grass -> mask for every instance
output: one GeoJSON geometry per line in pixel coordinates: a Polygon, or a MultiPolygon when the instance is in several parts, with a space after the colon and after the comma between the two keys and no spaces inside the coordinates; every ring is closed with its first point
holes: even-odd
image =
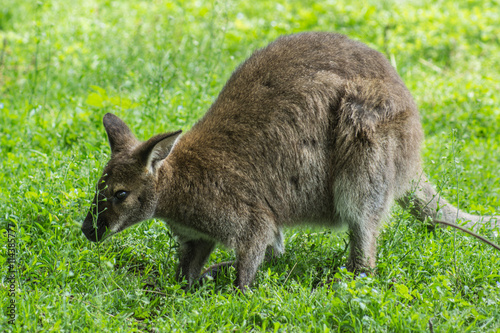
{"type": "MultiPolygon", "coordinates": [[[[274,265],[263,264],[251,292],[243,296],[233,290],[234,270],[222,281],[212,282],[185,294],[174,280],[177,244],[163,223],[149,220],[98,245],[89,243],[78,230],[91,200],[93,186],[109,154],[101,116],[110,111],[125,119],[141,140],[163,131],[190,128],[212,103],[234,68],[257,48],[284,34],[308,30],[338,31],[362,41],[385,54],[403,78],[420,107],[426,138],[423,154],[427,173],[445,196],[465,209],[483,215],[500,211],[500,57],[499,1],[310,1],[292,1],[282,4],[266,1],[61,1],[4,0],[0,9],[0,238],[0,284],[0,331],[27,332],[55,331],[144,332],[191,331],[235,331],[394,332],[427,331],[500,332],[500,255],[491,248],[454,230],[429,230],[396,207],[380,236],[376,275],[356,279],[342,268],[346,259],[346,236],[325,230],[301,228],[286,230],[286,254],[274,265]],[[9,298],[8,261],[8,228],[15,237],[15,298],[9,298]],[[17,316],[14,324],[9,323],[7,304],[14,299],[17,316]],[[332,277],[338,281],[329,287],[321,284],[332,277]]],[[[213,263],[233,258],[233,252],[218,247],[209,260],[213,263]]],[[[480,233],[499,243],[498,230],[484,230],[480,233]]]]}

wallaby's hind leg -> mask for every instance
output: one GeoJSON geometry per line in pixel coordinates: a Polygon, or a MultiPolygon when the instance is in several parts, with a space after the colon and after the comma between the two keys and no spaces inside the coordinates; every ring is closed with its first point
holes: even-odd
{"type": "Polygon", "coordinates": [[[192,240],[181,242],[179,253],[179,265],[177,271],[176,277],[178,281],[187,280],[189,287],[197,280],[204,265],[215,246],[215,242],[207,240],[197,239],[199,240],[192,240]]]}
{"type": "Polygon", "coordinates": [[[348,226],[351,233],[351,249],[348,266],[352,271],[364,268],[373,268],[375,264],[376,240],[380,223],[387,213],[395,195],[404,191],[408,180],[419,168],[419,149],[422,138],[418,113],[410,95],[403,85],[393,81],[386,81],[377,79],[369,80],[361,78],[346,81],[343,96],[337,111],[337,122],[332,135],[335,139],[334,152],[332,156],[332,169],[336,173],[332,175],[333,187],[333,196],[336,219],[348,226]]]}

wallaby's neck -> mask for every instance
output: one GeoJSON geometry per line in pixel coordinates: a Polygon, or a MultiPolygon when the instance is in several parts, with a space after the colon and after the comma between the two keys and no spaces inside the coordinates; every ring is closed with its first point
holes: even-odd
{"type": "Polygon", "coordinates": [[[204,173],[206,166],[200,164],[198,153],[193,153],[193,149],[189,141],[183,136],[172,150],[163,163],[159,170],[156,189],[158,199],[155,212],[155,217],[164,219],[175,220],[184,219],[189,217],[194,205],[195,197],[204,183],[204,173]]]}
{"type": "Polygon", "coordinates": [[[176,195],[175,195],[177,184],[178,183],[175,178],[175,171],[173,166],[171,162],[168,157],[164,161],[158,172],[158,177],[156,185],[156,190],[158,199],[154,216],[155,218],[168,219],[172,218],[175,214],[176,204],[176,195]]]}

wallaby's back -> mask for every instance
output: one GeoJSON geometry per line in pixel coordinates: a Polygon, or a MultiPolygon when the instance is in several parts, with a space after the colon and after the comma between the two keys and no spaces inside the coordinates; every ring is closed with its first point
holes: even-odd
{"type": "Polygon", "coordinates": [[[403,193],[410,179],[420,172],[419,148],[422,138],[418,112],[409,93],[395,71],[381,54],[342,35],[323,33],[305,33],[280,38],[265,48],[256,52],[236,70],[206,115],[186,134],[181,138],[168,160],[189,177],[196,173],[188,167],[196,165],[200,173],[208,173],[219,182],[219,187],[231,197],[238,196],[238,201],[260,206],[270,212],[279,225],[300,222],[304,219],[329,224],[338,222],[340,212],[334,199],[337,195],[347,201],[343,192],[354,192],[383,181],[386,195],[392,196],[396,193],[403,193]],[[344,183],[349,182],[352,177],[356,188],[345,189],[344,183]]]}

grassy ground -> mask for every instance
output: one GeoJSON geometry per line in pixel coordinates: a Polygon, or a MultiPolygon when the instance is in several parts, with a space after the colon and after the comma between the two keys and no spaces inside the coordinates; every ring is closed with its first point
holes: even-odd
{"type": "MultiPolygon", "coordinates": [[[[263,265],[251,292],[241,296],[231,286],[234,272],[218,283],[209,283],[185,295],[173,279],[176,261],[176,243],[161,221],[147,221],[98,245],[89,243],[78,230],[88,208],[94,184],[109,153],[101,121],[107,111],[125,118],[140,139],[166,130],[189,129],[207,109],[235,67],[255,50],[282,34],[310,30],[340,31],[384,53],[401,74],[419,105],[427,138],[423,152],[427,172],[446,197],[468,211],[483,214],[500,213],[500,24],[500,3],[496,1],[364,1],[291,1],[283,5],[268,1],[62,1],[3,0],[0,9],[0,277],[0,331],[31,332],[52,331],[137,332],[198,331],[328,331],[351,332],[371,331],[500,332],[500,253],[477,241],[452,230],[429,230],[396,207],[379,239],[378,274],[357,280],[344,270],[346,237],[326,230],[291,229],[286,232],[286,253],[275,266],[263,265]],[[8,306],[13,300],[17,316],[14,324],[9,323],[8,306]],[[319,283],[338,277],[340,282],[325,287],[319,283]],[[9,256],[8,245],[15,244],[15,257],[9,256]],[[15,280],[9,280],[11,269],[15,269],[15,280]]],[[[211,257],[211,263],[231,259],[234,253],[220,247],[211,257]]],[[[498,231],[482,230],[482,234],[499,243],[498,231]]]]}

